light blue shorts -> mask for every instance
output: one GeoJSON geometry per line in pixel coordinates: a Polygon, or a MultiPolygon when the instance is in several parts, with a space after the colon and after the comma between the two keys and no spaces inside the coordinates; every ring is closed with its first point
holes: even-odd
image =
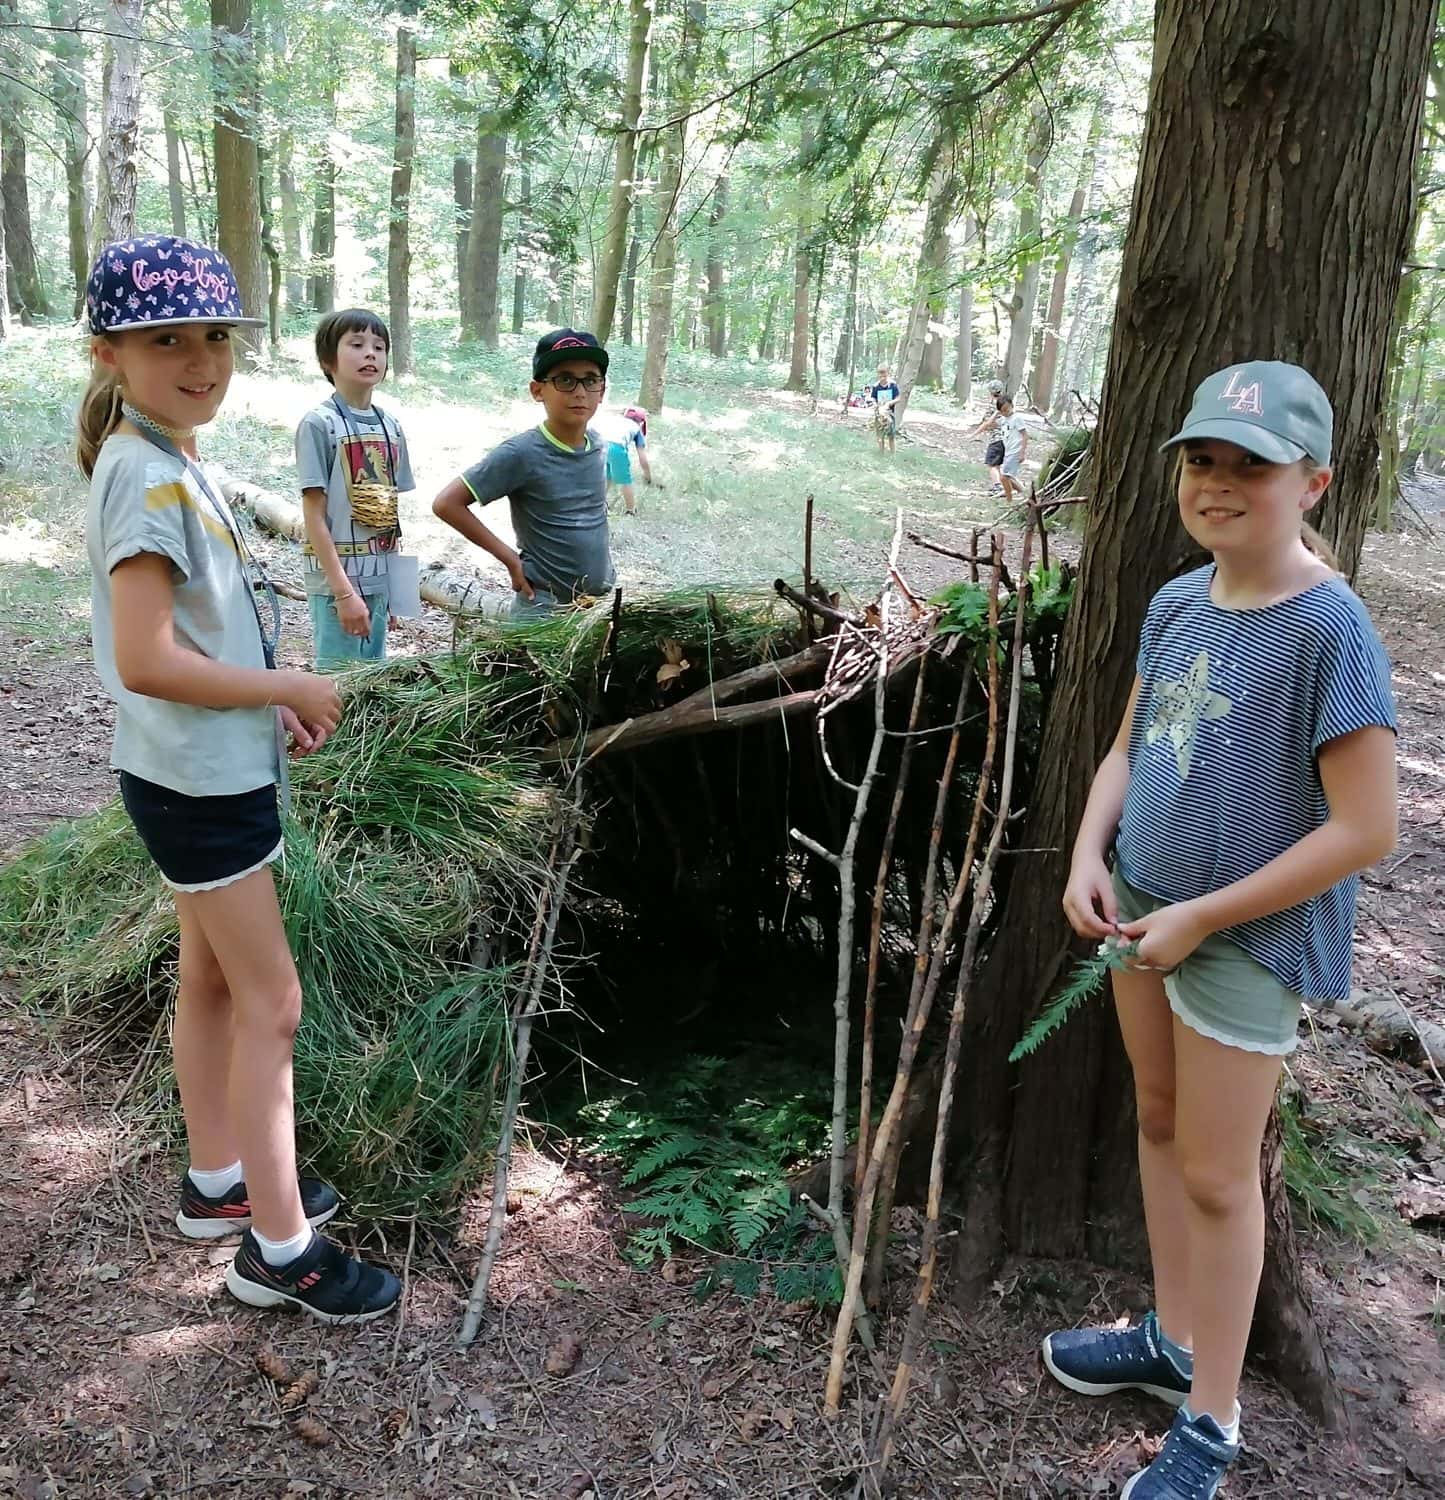
{"type": "MultiPolygon", "coordinates": [[[[1211,935],[1171,973],[1164,977],[1164,989],[1173,1013],[1189,1028],[1222,1044],[1248,1051],[1283,1056],[1295,1051],[1302,999],[1228,937],[1218,933],[1211,935]]],[[[1112,877],[1121,922],[1131,922],[1171,904],[1141,892],[1129,885],[1116,866],[1112,877]]]]}
{"type": "Polygon", "coordinates": [[[629,485],[633,483],[633,476],[629,444],[609,443],[606,462],[607,478],[609,482],[621,485],[629,485]]]}
{"type": "Polygon", "coordinates": [[[308,599],[313,631],[315,665],[320,672],[338,670],[360,662],[384,659],[388,619],[388,594],[382,593],[364,595],[371,609],[371,634],[365,638],[349,635],[341,626],[333,598],[330,594],[309,594],[308,599]]]}

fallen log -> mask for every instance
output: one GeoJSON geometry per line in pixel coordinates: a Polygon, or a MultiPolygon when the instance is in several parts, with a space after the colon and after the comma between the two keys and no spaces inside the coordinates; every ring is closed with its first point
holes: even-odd
{"type": "Polygon", "coordinates": [[[825,667],[832,651],[832,645],[831,641],[812,645],[790,656],[767,661],[706,685],[669,707],[669,712],[705,706],[719,706],[747,696],[753,690],[764,687],[788,685],[825,667]]]}
{"type": "Polygon", "coordinates": [[[1348,1003],[1339,1001],[1318,1007],[1321,1013],[1334,1015],[1343,1027],[1359,1033],[1372,1050],[1401,1057],[1432,1072],[1438,1079],[1445,1068],[1445,1027],[1427,1020],[1417,1020],[1400,1000],[1393,995],[1368,993],[1356,989],[1348,1003]]]}
{"type": "MultiPolygon", "coordinates": [[[[221,491],[230,504],[249,510],[262,528],[289,541],[301,542],[305,534],[301,507],[270,491],[221,470],[221,491]]],[[[419,591],[423,600],[452,615],[481,615],[490,592],[479,577],[451,570],[438,563],[423,563],[419,569],[419,591]]]]}

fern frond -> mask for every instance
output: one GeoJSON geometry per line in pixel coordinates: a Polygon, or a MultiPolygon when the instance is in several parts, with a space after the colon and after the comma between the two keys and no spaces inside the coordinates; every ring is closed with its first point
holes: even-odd
{"type": "Polygon", "coordinates": [[[1112,970],[1127,968],[1128,960],[1138,953],[1138,943],[1124,945],[1103,946],[1096,955],[1079,961],[1065,986],[1035,1020],[1009,1054],[1008,1061],[1014,1063],[1031,1054],[1051,1035],[1062,1026],[1079,1007],[1100,989],[1107,974],[1112,970]]]}

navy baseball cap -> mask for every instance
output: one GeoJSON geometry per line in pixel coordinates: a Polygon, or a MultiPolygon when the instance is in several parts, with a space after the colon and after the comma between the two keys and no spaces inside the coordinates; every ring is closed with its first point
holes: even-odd
{"type": "Polygon", "coordinates": [[[556,366],[573,359],[588,360],[596,365],[605,376],[609,361],[608,353],[591,332],[562,328],[546,333],[538,341],[533,355],[532,376],[533,380],[541,380],[556,366]]]}
{"type": "Polygon", "coordinates": [[[1160,450],[1186,441],[1210,438],[1229,441],[1273,463],[1293,463],[1307,456],[1322,467],[1331,462],[1333,415],[1328,397],[1315,379],[1297,365],[1274,361],[1252,361],[1227,367],[1205,379],[1196,389],[1191,408],[1180,430],[1160,450]]]}
{"type": "Polygon", "coordinates": [[[113,242],[103,247],[94,262],[85,292],[89,329],[93,335],[190,323],[215,323],[252,327],[263,326],[264,320],[244,316],[238,287],[229,261],[215,249],[172,235],[152,235],[113,242]]]}

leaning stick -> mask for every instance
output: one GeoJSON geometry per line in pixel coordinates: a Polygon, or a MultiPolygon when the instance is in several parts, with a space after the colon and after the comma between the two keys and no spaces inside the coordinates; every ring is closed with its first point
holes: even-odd
{"type": "MultiPolygon", "coordinates": [[[[892,1388],[884,1408],[870,1473],[871,1482],[880,1485],[893,1452],[895,1429],[903,1411],[935,1279],[944,1174],[947,1160],[948,1138],[965,1011],[972,985],[973,967],[994,871],[1008,823],[1020,712],[1026,600],[1021,596],[1016,603],[1011,659],[1010,699],[997,806],[990,839],[982,860],[955,987],[945,1051],[945,1060],[932,1153],[928,1200],[916,1287],[892,1388]]],[[[1020,573],[1027,577],[1032,541],[1032,518],[1024,534],[1020,573]]],[[[997,681],[997,652],[990,650],[991,681],[997,681]]],[[[997,714],[991,702],[990,735],[997,736],[997,714]]]]}
{"type": "MultiPolygon", "coordinates": [[[[980,776],[972,827],[935,948],[926,983],[911,996],[894,1083],[873,1143],[862,1192],[855,1205],[853,1234],[844,1292],[835,1329],[825,1392],[824,1416],[836,1417],[840,1408],[844,1368],[863,1277],[874,1199],[911,1084],[912,1069],[941,975],[952,930],[967,891],[984,799],[987,794],[989,775],[987,763],[980,776]]],[[[997,636],[999,570],[995,568],[990,589],[990,639],[997,636]]]]}
{"type": "Polygon", "coordinates": [[[476,1337],[487,1303],[489,1285],[505,1227],[508,1177],[516,1122],[530,1050],[532,1026],[540,1004],[556,932],[572,867],[582,851],[579,839],[580,787],[574,809],[560,813],[549,859],[549,879],[539,896],[528,966],[516,1013],[513,1067],[504,1106],[494,1168],[493,1191],[488,1228],[480,1262],[473,1281],[457,1347],[468,1348],[476,1337]]]}

